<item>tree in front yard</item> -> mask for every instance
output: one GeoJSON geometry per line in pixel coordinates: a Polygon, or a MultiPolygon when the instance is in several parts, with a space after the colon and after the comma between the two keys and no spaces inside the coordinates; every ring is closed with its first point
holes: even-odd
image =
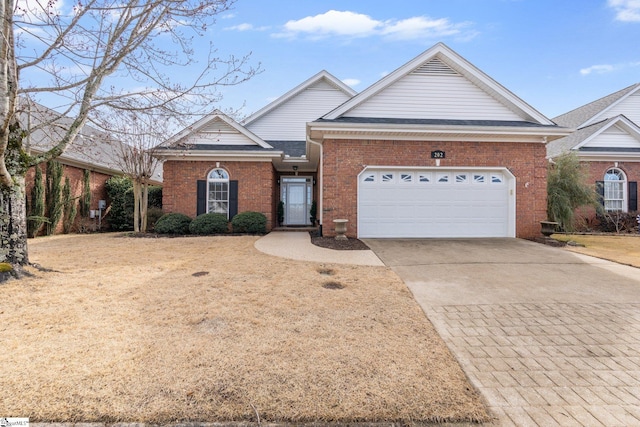
{"type": "Polygon", "coordinates": [[[547,214],[550,221],[558,222],[563,231],[573,231],[575,224],[575,210],[580,207],[589,206],[599,209],[598,196],[593,186],[587,184],[587,175],[575,153],[568,153],[556,158],[549,164],[547,182],[547,214]]]}
{"type": "Polygon", "coordinates": [[[192,38],[206,35],[208,27],[215,23],[215,17],[229,9],[235,0],[123,0],[90,0],[79,2],[64,2],[60,0],[2,0],[0,7],[0,30],[3,41],[0,45],[0,261],[12,266],[14,276],[19,276],[23,266],[28,263],[25,178],[27,168],[59,157],[72,143],[78,145],[78,136],[84,125],[105,111],[156,111],[168,116],[190,117],[208,111],[220,98],[218,86],[238,84],[253,76],[258,70],[248,65],[248,56],[223,58],[217,56],[212,48],[207,52],[197,52],[192,47],[192,38]],[[51,146],[41,154],[29,155],[29,138],[39,129],[46,129],[53,140],[51,146]],[[188,83],[178,83],[170,76],[193,76],[188,83]],[[37,108],[46,101],[57,108],[56,112],[37,108]],[[40,119],[36,124],[29,119],[37,113],[40,119]]]}

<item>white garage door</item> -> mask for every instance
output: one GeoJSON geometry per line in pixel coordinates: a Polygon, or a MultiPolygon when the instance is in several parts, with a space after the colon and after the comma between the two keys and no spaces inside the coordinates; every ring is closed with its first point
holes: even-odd
{"type": "Polygon", "coordinates": [[[362,238],[418,238],[441,237],[445,238],[472,237],[515,237],[515,213],[514,176],[504,168],[497,169],[397,168],[377,168],[369,167],[359,175],[358,194],[358,235],[362,238]]]}

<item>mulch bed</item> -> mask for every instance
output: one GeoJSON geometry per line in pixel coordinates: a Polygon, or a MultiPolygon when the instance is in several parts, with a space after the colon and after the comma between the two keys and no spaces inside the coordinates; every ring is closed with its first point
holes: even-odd
{"type": "Polygon", "coordinates": [[[317,235],[317,233],[311,232],[311,241],[314,245],[325,248],[337,250],[369,250],[370,248],[363,242],[361,240],[350,238],[346,240],[337,240],[333,237],[322,237],[317,235]]]}

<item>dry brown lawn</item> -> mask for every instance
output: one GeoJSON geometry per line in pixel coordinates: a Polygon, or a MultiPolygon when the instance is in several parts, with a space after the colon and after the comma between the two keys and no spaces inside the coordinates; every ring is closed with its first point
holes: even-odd
{"type": "Polygon", "coordinates": [[[399,277],[386,267],[368,267],[297,262],[266,255],[254,250],[255,237],[132,238],[114,234],[43,237],[30,242],[30,260],[54,272],[34,271],[35,277],[0,285],[0,382],[3,392],[0,415],[28,416],[32,422],[103,422],[254,421],[271,422],[355,422],[396,421],[408,423],[487,420],[484,404],[399,277]]]}
{"type": "Polygon", "coordinates": [[[573,241],[584,246],[566,246],[567,249],[576,252],[640,268],[640,235],[582,235],[574,234],[566,235],[556,234],[551,237],[557,240],[568,242],[573,241]]]}

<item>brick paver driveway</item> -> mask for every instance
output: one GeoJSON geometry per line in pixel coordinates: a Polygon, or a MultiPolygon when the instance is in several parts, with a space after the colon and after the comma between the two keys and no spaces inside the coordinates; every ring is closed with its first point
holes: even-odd
{"type": "Polygon", "coordinates": [[[472,382],[485,397],[500,426],[640,426],[640,270],[570,253],[563,250],[516,239],[444,240],[376,240],[365,241],[386,264],[392,267],[407,284],[426,313],[459,361],[472,382]]]}

